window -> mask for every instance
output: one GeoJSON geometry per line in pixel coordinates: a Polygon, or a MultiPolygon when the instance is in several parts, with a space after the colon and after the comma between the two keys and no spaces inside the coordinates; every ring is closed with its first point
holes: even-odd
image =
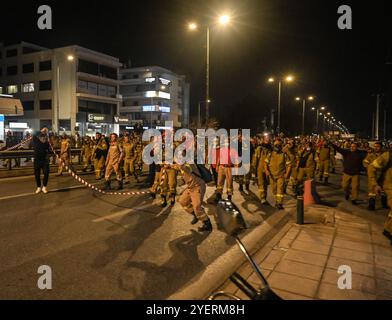
{"type": "Polygon", "coordinates": [[[112,79],[117,79],[118,77],[117,73],[117,69],[114,68],[101,65],[99,67],[99,72],[100,76],[101,76],[112,79]]]}
{"type": "Polygon", "coordinates": [[[26,83],[22,84],[22,91],[23,93],[34,92],[34,83],[26,83]]]}
{"type": "Polygon", "coordinates": [[[52,109],[52,100],[41,100],[40,103],[40,110],[48,110],[52,109]]]}
{"type": "Polygon", "coordinates": [[[41,61],[39,65],[39,70],[42,71],[48,71],[52,69],[52,65],[51,60],[46,60],[48,61],[41,61]]]}
{"type": "Polygon", "coordinates": [[[13,94],[18,93],[18,86],[16,85],[11,85],[7,86],[7,93],[9,94],[13,94]]]}
{"type": "Polygon", "coordinates": [[[18,71],[18,69],[17,65],[13,65],[15,66],[7,66],[7,75],[11,76],[12,75],[17,75],[18,71]]]}
{"type": "Polygon", "coordinates": [[[22,102],[24,110],[25,111],[34,111],[34,101],[24,101],[22,102]]]}
{"type": "Polygon", "coordinates": [[[99,65],[96,63],[95,63],[81,59],[79,59],[78,68],[78,72],[81,72],[90,74],[95,75],[99,75],[99,65]]]}
{"type": "Polygon", "coordinates": [[[27,64],[23,64],[22,72],[25,74],[26,73],[33,73],[34,71],[34,63],[31,63],[27,64]]]}
{"type": "Polygon", "coordinates": [[[23,54],[27,54],[35,52],[38,52],[39,50],[28,47],[23,47],[23,54]]]}
{"type": "Polygon", "coordinates": [[[40,81],[39,84],[39,90],[42,91],[48,91],[52,90],[52,84],[51,80],[43,80],[45,81],[40,81]]]}
{"type": "Polygon", "coordinates": [[[6,51],[6,57],[12,57],[17,56],[18,52],[16,47],[15,49],[10,49],[6,51]]]}
{"type": "Polygon", "coordinates": [[[3,87],[0,87],[0,94],[3,94],[3,87]]]}

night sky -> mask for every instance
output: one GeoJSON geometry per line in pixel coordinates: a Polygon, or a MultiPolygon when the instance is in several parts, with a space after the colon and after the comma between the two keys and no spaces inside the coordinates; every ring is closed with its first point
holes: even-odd
{"type": "MultiPolygon", "coordinates": [[[[387,109],[392,120],[392,90],[391,71],[392,55],[391,12],[387,6],[387,1],[283,0],[192,1],[188,0],[144,1],[67,1],[7,1],[1,3],[0,42],[11,43],[22,41],[32,42],[49,48],[77,44],[118,57],[123,62],[131,61],[132,66],[158,65],[186,75],[191,85],[191,113],[196,114],[197,102],[204,99],[205,57],[205,33],[202,29],[192,34],[186,28],[187,22],[193,20],[206,23],[213,23],[215,17],[224,12],[234,16],[231,25],[224,28],[212,27],[211,36],[211,113],[221,119],[222,125],[238,128],[243,127],[258,128],[270,109],[276,105],[277,87],[267,83],[268,76],[292,73],[297,81],[283,88],[282,117],[282,127],[294,135],[300,128],[302,107],[293,100],[298,95],[317,95],[317,105],[327,105],[329,110],[353,132],[370,133],[372,113],[375,109],[376,100],[373,94],[384,93],[381,110],[387,109]],[[37,27],[37,9],[40,4],[50,4],[53,10],[53,31],[40,31],[37,27]],[[337,28],[337,8],[344,3],[350,5],[353,10],[353,31],[342,31],[337,28]]],[[[314,123],[315,115],[309,111],[306,124],[310,127],[314,123]]]]}

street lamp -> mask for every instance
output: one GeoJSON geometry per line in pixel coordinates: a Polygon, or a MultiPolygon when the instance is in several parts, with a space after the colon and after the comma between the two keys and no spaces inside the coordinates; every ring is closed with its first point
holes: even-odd
{"type": "MultiPolygon", "coordinates": [[[[57,56],[55,60],[56,64],[56,101],[56,109],[55,107],[56,113],[54,117],[53,116],[54,123],[52,127],[59,133],[60,127],[59,123],[60,119],[59,115],[60,105],[60,99],[59,95],[60,85],[59,86],[60,78],[60,65],[57,56]]],[[[73,62],[75,58],[73,54],[69,54],[65,56],[68,62],[73,62]]],[[[71,131],[73,130],[71,125],[71,131]]]]}
{"type": "MultiPolygon", "coordinates": [[[[281,100],[282,82],[284,81],[288,83],[294,81],[294,77],[291,75],[287,75],[286,77],[278,79],[278,120],[277,131],[279,134],[280,130],[280,122],[281,104],[281,100]]],[[[269,83],[273,83],[275,82],[275,78],[271,77],[268,80],[269,83]]]]}
{"type": "MultiPolygon", "coordinates": [[[[198,128],[201,128],[201,104],[206,102],[204,101],[199,101],[198,106],[198,128]]],[[[211,100],[208,100],[208,103],[211,103],[211,100]]]]}
{"type": "MultiPolygon", "coordinates": [[[[210,27],[208,24],[206,27],[206,92],[205,96],[206,96],[205,100],[206,108],[206,125],[208,125],[209,115],[210,93],[210,27]]],[[[218,17],[217,20],[218,24],[224,26],[228,24],[229,24],[231,19],[229,15],[225,14],[218,17]]],[[[188,24],[188,28],[190,31],[194,31],[198,29],[198,25],[194,22],[192,22],[188,24]]]]}
{"type": "MultiPolygon", "coordinates": [[[[307,99],[305,98],[302,99],[303,106],[302,117],[302,134],[304,137],[305,133],[305,118],[306,104],[306,100],[312,101],[314,100],[314,96],[309,96],[307,99]]],[[[301,101],[301,99],[300,97],[296,97],[295,101],[301,101]]]]}

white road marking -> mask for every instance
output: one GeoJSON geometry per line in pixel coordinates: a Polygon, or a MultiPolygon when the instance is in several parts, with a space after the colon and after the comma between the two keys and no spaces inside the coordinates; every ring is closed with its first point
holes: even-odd
{"type": "Polygon", "coordinates": [[[111,220],[115,218],[121,217],[129,214],[135,211],[139,211],[150,207],[153,205],[150,203],[149,204],[142,206],[137,207],[130,209],[132,208],[122,210],[113,214],[101,217],[91,221],[94,222],[96,222],[94,223],[111,220]]]}
{"type": "MultiPolygon", "coordinates": [[[[82,185],[78,185],[74,186],[62,188],[52,189],[48,188],[49,194],[52,193],[56,192],[69,190],[86,188],[88,186],[82,185]]],[[[0,197],[0,201],[5,200],[24,197],[37,195],[33,192],[29,193],[26,193],[14,195],[4,196],[5,197],[0,197]]],[[[96,184],[92,184],[92,185],[96,185],[97,183],[96,184]]]]}

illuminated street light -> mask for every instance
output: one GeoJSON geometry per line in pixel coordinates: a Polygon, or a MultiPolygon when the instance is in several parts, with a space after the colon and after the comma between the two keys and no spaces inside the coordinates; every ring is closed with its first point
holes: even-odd
{"type": "MultiPolygon", "coordinates": [[[[305,98],[302,99],[303,108],[302,115],[302,135],[305,135],[305,120],[306,104],[306,100],[314,101],[314,97],[313,96],[309,96],[307,99],[305,98]]],[[[301,99],[300,97],[296,97],[295,100],[297,101],[301,101],[301,99]]]]}
{"type": "MultiPolygon", "coordinates": [[[[279,78],[278,85],[278,120],[277,131],[279,134],[280,130],[280,121],[281,115],[280,117],[281,109],[281,99],[282,83],[283,81],[288,82],[292,82],[294,79],[295,78],[291,75],[287,75],[287,76],[283,78],[279,78]]],[[[271,83],[275,82],[275,79],[272,77],[271,76],[268,80],[269,83],[271,83]]]]}
{"type": "MultiPolygon", "coordinates": [[[[206,124],[208,123],[209,117],[210,92],[210,26],[207,25],[206,28],[206,93],[205,97],[206,111],[206,124]]],[[[229,15],[222,15],[218,17],[218,23],[221,25],[228,25],[231,19],[229,15]]],[[[190,22],[188,25],[188,29],[194,32],[197,28],[198,30],[198,25],[194,22],[190,22]]]]}
{"type": "Polygon", "coordinates": [[[67,58],[68,61],[74,61],[74,56],[72,55],[68,55],[67,58]]]}
{"type": "Polygon", "coordinates": [[[230,21],[230,16],[226,15],[223,15],[219,17],[219,24],[223,25],[227,25],[230,21]]]}
{"type": "Polygon", "coordinates": [[[196,30],[197,28],[197,24],[193,22],[188,24],[188,28],[191,30],[196,30]]]}

